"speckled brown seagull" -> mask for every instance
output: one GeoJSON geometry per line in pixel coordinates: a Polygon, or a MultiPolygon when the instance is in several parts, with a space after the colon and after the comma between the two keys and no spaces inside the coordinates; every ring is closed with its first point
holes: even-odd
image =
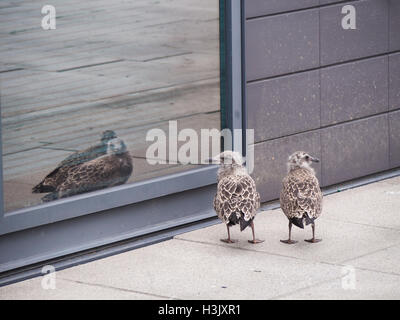
{"type": "Polygon", "coordinates": [[[32,188],[32,193],[46,193],[55,191],[54,186],[59,184],[59,182],[54,180],[60,178],[59,170],[65,171],[67,167],[68,168],[87,162],[104,155],[107,153],[107,144],[109,140],[117,138],[117,137],[114,131],[110,130],[107,130],[102,133],[101,141],[97,144],[89,147],[83,150],[77,151],[70,155],[58,164],[55,169],[50,172],[41,182],[32,188]]]}
{"type": "Polygon", "coordinates": [[[322,240],[315,238],[315,220],[320,216],[322,209],[322,193],[320,189],[318,179],[316,178],[314,170],[311,166],[312,162],[319,162],[319,160],[302,151],[299,151],[292,154],[288,160],[288,174],[283,180],[283,187],[280,196],[280,202],[282,210],[289,220],[289,236],[288,240],[280,240],[284,243],[291,244],[298,242],[291,239],[291,229],[293,224],[303,229],[305,225],[311,224],[313,236],[312,239],[304,240],[313,244],[322,240]]]}
{"type": "Polygon", "coordinates": [[[252,231],[253,239],[248,241],[254,244],[264,242],[255,238],[254,225],[253,221],[256,215],[256,211],[260,206],[260,195],[256,190],[256,186],[254,180],[250,176],[244,166],[242,156],[237,152],[225,151],[211,160],[211,163],[219,163],[217,194],[215,195],[213,205],[218,217],[227,225],[228,239],[221,239],[221,241],[228,243],[233,243],[237,241],[230,239],[230,227],[239,223],[241,232],[250,224],[252,231]]]}
{"type": "Polygon", "coordinates": [[[80,161],[75,164],[60,166],[44,178],[32,191],[36,193],[49,193],[41,199],[45,202],[87,192],[123,184],[127,181],[131,174],[133,169],[132,160],[130,155],[123,140],[119,138],[115,138],[107,141],[107,148],[105,154],[91,160],[82,162],[80,161]]]}

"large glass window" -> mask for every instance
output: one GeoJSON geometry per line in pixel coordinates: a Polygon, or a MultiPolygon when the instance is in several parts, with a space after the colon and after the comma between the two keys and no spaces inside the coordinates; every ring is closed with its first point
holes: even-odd
{"type": "MultiPolygon", "coordinates": [[[[118,0],[67,1],[55,0],[49,2],[22,0],[17,2],[3,0],[0,4],[0,62],[2,141],[4,205],[6,212],[91,191],[117,186],[194,168],[199,166],[169,160],[169,129],[176,123],[178,132],[187,127],[200,134],[200,129],[220,129],[220,93],[219,0],[134,0],[130,1],[118,0]],[[167,141],[166,163],[150,164],[145,157],[148,149],[155,141],[147,141],[146,137],[151,129],[158,129],[166,133],[167,141]]],[[[178,148],[186,141],[177,141],[178,148]]]]}

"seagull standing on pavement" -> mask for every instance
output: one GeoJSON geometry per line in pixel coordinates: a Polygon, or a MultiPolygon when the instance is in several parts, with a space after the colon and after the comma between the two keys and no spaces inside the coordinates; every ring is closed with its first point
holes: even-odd
{"type": "Polygon", "coordinates": [[[220,240],[227,243],[233,243],[237,241],[230,239],[230,227],[239,223],[241,232],[249,225],[252,230],[253,239],[248,242],[256,244],[264,241],[255,238],[254,224],[254,220],[257,210],[260,206],[260,196],[256,189],[255,181],[252,179],[243,165],[244,163],[242,157],[238,152],[229,151],[225,151],[209,161],[219,164],[217,193],[215,194],[213,205],[218,216],[225,224],[227,228],[228,238],[220,240]]]}
{"type": "Polygon", "coordinates": [[[318,179],[316,178],[314,170],[310,165],[314,162],[319,162],[319,160],[302,151],[299,151],[292,154],[288,160],[288,174],[283,180],[283,187],[280,196],[280,202],[282,210],[289,220],[289,239],[280,241],[287,244],[292,244],[298,242],[291,239],[291,232],[292,224],[303,229],[305,225],[311,224],[313,236],[312,239],[304,240],[313,244],[322,240],[315,238],[315,220],[320,216],[322,209],[322,193],[320,189],[318,179]]]}

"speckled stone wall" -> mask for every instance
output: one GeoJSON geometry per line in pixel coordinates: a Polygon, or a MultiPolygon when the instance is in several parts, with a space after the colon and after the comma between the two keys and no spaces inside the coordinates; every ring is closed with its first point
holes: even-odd
{"type": "Polygon", "coordinates": [[[400,0],[369,0],[347,1],[323,0],[245,0],[245,74],[246,84],[245,99],[247,114],[247,128],[255,130],[255,168],[253,175],[264,202],[278,198],[282,179],[286,172],[286,159],[293,152],[299,150],[307,151],[320,158],[321,162],[315,169],[323,187],[400,166],[400,0]],[[344,30],[341,25],[343,5],[353,5],[356,10],[356,30],[344,30]]]}

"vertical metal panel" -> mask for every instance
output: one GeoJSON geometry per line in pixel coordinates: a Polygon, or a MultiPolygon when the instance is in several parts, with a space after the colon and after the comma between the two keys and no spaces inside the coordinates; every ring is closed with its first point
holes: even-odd
{"type": "Polygon", "coordinates": [[[383,112],[388,111],[388,60],[387,56],[381,57],[343,64],[327,68],[321,70],[321,121],[323,126],[356,119],[383,112]]]}
{"type": "MultiPolygon", "coordinates": [[[[242,16],[241,5],[241,1],[233,1],[232,4],[231,18],[234,23],[232,23],[232,51],[237,50],[237,54],[232,54],[232,66],[231,64],[232,72],[232,92],[231,90],[232,98],[232,123],[234,129],[243,129],[242,122],[242,52],[242,39],[241,35],[242,31],[241,20],[242,16]]],[[[243,147],[242,135],[240,133],[240,137],[234,137],[233,146],[234,144],[234,149],[242,153],[243,147]]]]}
{"type": "Polygon", "coordinates": [[[400,1],[396,0],[389,0],[389,36],[390,46],[389,50],[392,51],[400,50],[400,1]]]}
{"type": "Polygon", "coordinates": [[[344,15],[341,12],[342,4],[326,7],[320,9],[320,15],[321,65],[327,65],[339,62],[380,54],[387,52],[389,43],[388,26],[388,0],[365,0],[367,1],[352,2],[351,4],[355,7],[357,20],[356,30],[344,30],[341,25],[341,21],[344,15]]]}
{"type": "Polygon", "coordinates": [[[242,102],[241,109],[242,131],[243,150],[242,153],[246,158],[248,168],[253,167],[254,165],[254,158],[247,158],[249,153],[254,154],[254,131],[247,133],[247,122],[246,101],[247,97],[246,82],[246,63],[245,65],[246,57],[245,43],[246,35],[246,13],[247,15],[246,6],[246,0],[241,0],[241,20],[240,18],[241,26],[241,89],[242,97],[241,104],[242,102]]]}
{"type": "Polygon", "coordinates": [[[387,115],[382,115],[369,118],[327,128],[321,131],[321,138],[323,165],[322,170],[323,180],[325,185],[329,185],[389,169],[389,149],[388,124],[387,115]]]}
{"type": "MultiPolygon", "coordinates": [[[[396,53],[398,54],[390,55],[389,58],[389,107],[391,110],[398,109],[400,108],[400,53],[396,53]]],[[[399,15],[399,21],[400,19],[400,13],[399,15]]]]}
{"type": "Polygon", "coordinates": [[[220,96],[221,128],[228,128],[227,119],[228,106],[227,104],[230,100],[228,96],[228,68],[229,68],[227,56],[228,55],[227,44],[227,29],[226,4],[226,0],[219,0],[219,8],[220,16],[219,27],[220,49],[220,96]]]}
{"type": "Polygon", "coordinates": [[[263,0],[252,0],[245,2],[246,8],[246,17],[248,18],[260,16],[277,13],[305,8],[316,6],[319,4],[319,0],[271,0],[267,1],[263,0]]]}
{"type": "Polygon", "coordinates": [[[390,113],[389,116],[389,123],[390,143],[390,167],[392,168],[399,167],[400,165],[400,111],[395,111],[397,112],[390,113]]]}
{"type": "Polygon", "coordinates": [[[256,128],[255,133],[255,141],[257,142],[280,137],[317,128],[319,127],[320,123],[319,71],[317,70],[268,80],[251,83],[247,85],[247,100],[248,124],[249,128],[256,128]]]}
{"type": "MultiPolygon", "coordinates": [[[[241,1],[232,1],[230,0],[226,2],[226,11],[230,13],[226,16],[226,28],[227,32],[226,36],[227,52],[227,64],[228,86],[227,95],[228,93],[227,103],[230,107],[227,114],[227,127],[231,129],[242,129],[242,53],[242,39],[241,35],[242,29],[241,20],[242,16],[241,5],[241,1]]],[[[242,137],[237,137],[233,136],[233,149],[243,152],[242,137]]]]}
{"type": "Polygon", "coordinates": [[[319,66],[319,41],[318,37],[319,21],[318,10],[304,11],[252,20],[246,21],[246,71],[247,81],[265,78],[276,75],[294,72],[319,66]]]}

